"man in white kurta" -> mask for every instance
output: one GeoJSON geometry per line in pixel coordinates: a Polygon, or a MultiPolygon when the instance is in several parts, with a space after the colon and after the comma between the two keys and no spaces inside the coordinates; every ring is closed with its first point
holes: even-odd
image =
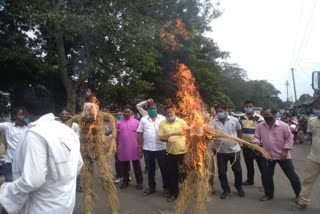
{"type": "Polygon", "coordinates": [[[0,204],[10,213],[35,214],[72,214],[75,204],[76,194],[75,190],[76,186],[76,178],[83,164],[80,152],[80,145],[78,135],[65,125],[55,120],[54,115],[50,113],[29,124],[29,128],[17,148],[13,160],[13,175],[14,181],[10,183],[5,183],[1,186],[0,193],[0,204]]]}

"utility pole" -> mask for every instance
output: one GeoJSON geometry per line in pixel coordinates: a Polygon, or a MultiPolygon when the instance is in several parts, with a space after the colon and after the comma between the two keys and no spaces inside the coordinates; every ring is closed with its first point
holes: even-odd
{"type": "Polygon", "coordinates": [[[287,95],[287,107],[289,110],[289,100],[288,91],[289,83],[288,79],[285,83],[287,95]]]}
{"type": "Polygon", "coordinates": [[[295,102],[297,101],[296,87],[295,82],[294,72],[294,68],[291,68],[292,75],[293,81],[294,90],[295,102]]]}

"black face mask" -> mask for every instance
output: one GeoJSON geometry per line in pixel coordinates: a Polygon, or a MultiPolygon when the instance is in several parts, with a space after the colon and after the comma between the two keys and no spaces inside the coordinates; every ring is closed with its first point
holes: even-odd
{"type": "Polygon", "coordinates": [[[273,121],[274,117],[273,119],[273,116],[265,116],[264,119],[266,122],[270,122],[273,121]]]}

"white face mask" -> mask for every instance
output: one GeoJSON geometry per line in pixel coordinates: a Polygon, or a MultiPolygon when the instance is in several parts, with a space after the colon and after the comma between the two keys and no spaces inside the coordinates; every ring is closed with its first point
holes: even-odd
{"type": "Polygon", "coordinates": [[[168,116],[166,117],[167,121],[171,122],[175,120],[175,116],[168,116]]]}
{"type": "Polygon", "coordinates": [[[218,119],[222,119],[225,118],[225,114],[226,116],[225,112],[221,112],[217,113],[217,115],[218,119]]]}

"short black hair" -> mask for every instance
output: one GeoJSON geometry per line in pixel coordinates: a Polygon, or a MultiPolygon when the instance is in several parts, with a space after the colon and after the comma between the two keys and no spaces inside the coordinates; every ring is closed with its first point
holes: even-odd
{"type": "Polygon", "coordinates": [[[226,105],[222,103],[217,104],[215,106],[215,110],[216,110],[220,108],[226,110],[228,109],[226,105]]]}
{"type": "Polygon", "coordinates": [[[24,105],[30,115],[40,116],[54,111],[54,105],[53,98],[47,88],[41,85],[37,85],[35,86],[31,86],[27,88],[24,92],[24,105]]]}
{"type": "Polygon", "coordinates": [[[126,109],[130,109],[132,112],[132,106],[128,104],[124,105],[126,106],[123,106],[122,110],[126,109]]]}
{"type": "Polygon", "coordinates": [[[72,111],[68,111],[70,110],[66,108],[62,108],[60,112],[60,113],[64,111],[68,112],[69,113],[72,111]]]}
{"type": "Polygon", "coordinates": [[[25,108],[21,106],[18,107],[16,107],[12,110],[12,114],[16,115],[18,112],[19,111],[21,110],[21,112],[22,110],[25,115],[27,113],[25,108]]]}
{"type": "Polygon", "coordinates": [[[278,111],[279,110],[274,109],[276,108],[269,107],[267,107],[263,109],[262,112],[265,112],[267,110],[271,110],[271,113],[274,115],[276,115],[278,111]]]}
{"type": "Polygon", "coordinates": [[[244,103],[244,105],[251,104],[255,105],[255,103],[251,100],[246,100],[244,103]]]}
{"type": "Polygon", "coordinates": [[[312,103],[312,104],[316,104],[320,103],[320,98],[316,98],[312,103]]]}
{"type": "Polygon", "coordinates": [[[169,109],[175,109],[175,105],[171,103],[168,104],[163,107],[164,112],[165,111],[167,111],[169,109]]]}

